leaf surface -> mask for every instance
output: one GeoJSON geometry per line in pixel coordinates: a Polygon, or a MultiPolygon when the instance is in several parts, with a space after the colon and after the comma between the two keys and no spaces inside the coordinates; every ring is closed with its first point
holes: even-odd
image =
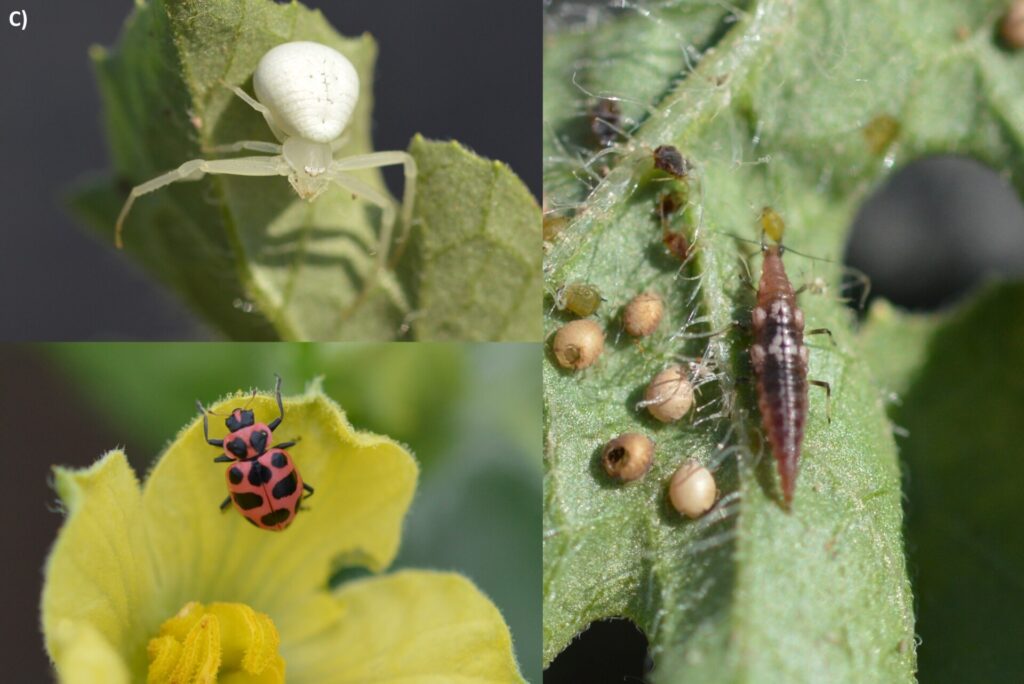
{"type": "MultiPolygon", "coordinates": [[[[761,268],[757,249],[728,235],[757,240],[760,207],[772,206],[787,222],[785,244],[800,253],[840,261],[845,234],[861,201],[897,167],[926,154],[960,151],[1011,171],[1018,189],[1023,102],[1010,91],[1024,63],[992,43],[999,3],[915,2],[861,3],[827,0],[794,3],[771,0],[746,4],[732,13],[710,3],[639,3],[637,10],[608,11],[587,23],[549,29],[545,63],[545,178],[549,209],[573,214],[567,228],[550,244],[545,269],[549,294],[574,281],[597,285],[606,299],[596,315],[608,338],[599,364],[577,374],[561,370],[550,353],[545,368],[545,663],[593,620],[623,615],[638,623],[650,639],[654,682],[912,681],[916,667],[913,609],[901,529],[900,471],[884,403],[840,295],[841,268],[790,251],[784,260],[794,285],[812,285],[800,298],[809,328],[830,328],[835,342],[811,337],[809,376],[832,385],[830,425],[823,394],[813,387],[794,509],[789,515],[780,507],[774,462],[759,436],[762,432],[747,356],[751,340],[733,321],[748,321],[753,298],[743,279],[761,268]],[[700,389],[697,414],[681,424],[661,426],[636,406],[650,377],[670,363],[702,360],[711,380],[700,389]],[[677,146],[695,167],[687,180],[689,205],[671,220],[696,243],[693,259],[684,268],[664,251],[656,205],[669,183],[652,170],[651,151],[663,143],[677,146]],[[714,465],[722,498],[715,512],[696,522],[683,519],[666,503],[665,489],[673,471],[691,456],[714,465]],[[644,480],[623,487],[608,480],[598,462],[604,442],[627,430],[645,432],[658,443],[654,467],[644,480]],[[621,331],[621,306],[644,289],[659,293],[666,301],[666,318],[654,336],[635,344],[621,331]],[[587,112],[595,95],[620,98],[629,138],[599,154],[588,132],[587,112]]],[[[548,336],[568,320],[549,299],[545,327],[548,336]]]]}

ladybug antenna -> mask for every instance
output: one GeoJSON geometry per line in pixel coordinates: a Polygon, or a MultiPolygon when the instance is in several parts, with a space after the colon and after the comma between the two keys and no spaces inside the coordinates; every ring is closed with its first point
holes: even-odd
{"type": "Polygon", "coordinates": [[[250,398],[244,406],[243,408],[248,409],[251,404],[255,398],[257,394],[257,390],[255,389],[254,389],[250,398]]]}

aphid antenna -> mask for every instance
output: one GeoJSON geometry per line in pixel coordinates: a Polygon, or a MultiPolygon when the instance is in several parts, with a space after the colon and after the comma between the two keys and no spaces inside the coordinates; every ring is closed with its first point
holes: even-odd
{"type": "MultiPolygon", "coordinates": [[[[612,95],[600,95],[593,92],[588,89],[577,80],[578,71],[574,70],[571,79],[571,83],[578,89],[590,98],[597,100],[608,100],[616,102],[634,104],[643,107],[649,116],[656,113],[656,109],[652,105],[635,99],[612,95]]],[[[632,137],[628,132],[622,131],[624,137],[632,137]]]]}

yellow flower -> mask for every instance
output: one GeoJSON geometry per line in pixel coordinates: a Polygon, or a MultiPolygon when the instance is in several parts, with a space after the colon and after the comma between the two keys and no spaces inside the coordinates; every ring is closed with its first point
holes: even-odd
{"type": "MultiPolygon", "coordinates": [[[[158,461],[141,488],[122,451],[112,451],[86,470],[55,469],[55,485],[68,516],[48,559],[42,599],[42,622],[48,651],[62,682],[280,682],[301,683],[362,682],[416,684],[440,682],[523,682],[512,655],[510,633],[495,606],[461,574],[408,570],[350,581],[333,590],[327,586],[332,570],[359,565],[377,574],[390,564],[398,549],[402,521],[414,493],[418,467],[404,447],[384,437],[354,431],[335,404],[314,386],[306,395],[285,403],[285,419],[274,435],[278,441],[303,437],[290,451],[304,480],[317,490],[285,531],[271,532],[252,527],[235,510],[217,511],[226,494],[224,466],[210,462],[219,452],[205,443],[199,419],[185,428],[158,461]]],[[[273,398],[259,395],[251,402],[258,421],[277,416],[273,398]]],[[[212,407],[220,415],[248,400],[239,395],[212,407]]],[[[221,437],[226,430],[218,420],[211,420],[211,437],[221,437]]]]}

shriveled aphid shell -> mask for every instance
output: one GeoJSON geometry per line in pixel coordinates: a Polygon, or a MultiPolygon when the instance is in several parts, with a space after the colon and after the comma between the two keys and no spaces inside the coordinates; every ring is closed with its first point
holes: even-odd
{"type": "Polygon", "coordinates": [[[656,293],[644,292],[634,297],[626,306],[623,315],[623,324],[627,333],[634,337],[644,337],[653,333],[661,322],[664,312],[664,305],[661,299],[656,293]]]}
{"type": "Polygon", "coordinates": [[[783,218],[771,206],[765,206],[759,215],[759,221],[764,234],[777,243],[781,243],[785,229],[785,224],[783,218]]]}
{"type": "Polygon", "coordinates": [[[1001,20],[999,28],[999,34],[1002,41],[1006,47],[1015,50],[1024,47],[1024,1],[1020,0],[1015,0],[1011,5],[1001,20]]]}
{"type": "Polygon", "coordinates": [[[559,289],[556,295],[556,304],[560,310],[566,310],[579,317],[591,316],[598,308],[602,300],[600,292],[596,286],[584,283],[572,283],[559,289]]]}
{"type": "Polygon", "coordinates": [[[643,404],[653,417],[662,422],[672,422],[680,419],[689,412],[694,403],[693,387],[689,379],[685,368],[679,365],[674,365],[656,374],[645,390],[644,400],[643,404]]]}
{"type": "Polygon", "coordinates": [[[561,327],[556,333],[553,345],[553,351],[558,363],[563,367],[578,370],[591,366],[599,357],[604,350],[604,333],[599,324],[591,319],[581,319],[569,323],[561,327]]]}
{"type": "Polygon", "coordinates": [[[340,137],[355,107],[359,93],[359,78],[355,68],[345,56],[328,46],[308,41],[298,41],[279,45],[271,49],[261,58],[253,75],[253,84],[257,99],[271,111],[274,123],[289,136],[295,136],[315,142],[328,143],[340,137]]]}
{"type": "Polygon", "coordinates": [[[713,474],[698,462],[693,459],[683,464],[674,474],[669,484],[669,498],[674,508],[682,514],[692,519],[696,519],[708,512],[714,505],[717,495],[717,487],[713,474]]]}
{"type": "Polygon", "coordinates": [[[662,145],[655,149],[653,155],[655,167],[677,178],[683,178],[689,172],[690,166],[688,162],[682,155],[678,149],[670,145],[662,145]]]}
{"type": "Polygon", "coordinates": [[[636,433],[625,433],[607,443],[602,453],[602,466],[609,477],[623,482],[634,481],[644,476],[651,468],[655,446],[654,442],[642,434],[636,433]]]}

